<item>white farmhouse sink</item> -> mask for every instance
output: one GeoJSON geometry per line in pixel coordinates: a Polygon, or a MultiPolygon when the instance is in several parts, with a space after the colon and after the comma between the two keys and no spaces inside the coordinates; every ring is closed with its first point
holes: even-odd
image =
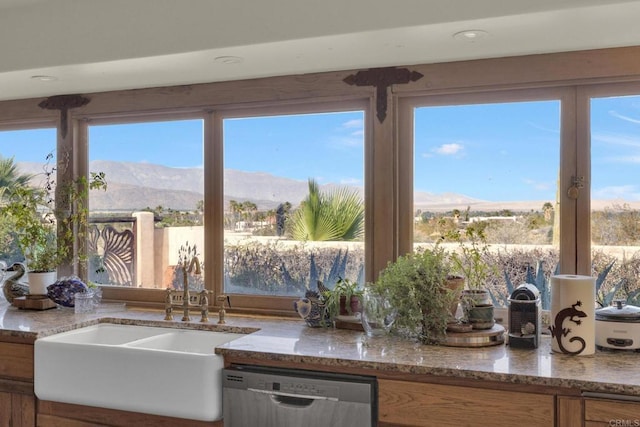
{"type": "Polygon", "coordinates": [[[35,343],[34,383],[35,393],[38,399],[206,421],[212,421],[222,418],[222,390],[221,371],[223,367],[223,358],[213,353],[215,346],[240,338],[244,334],[153,327],[107,324],[99,324],[38,339],[35,343]]]}

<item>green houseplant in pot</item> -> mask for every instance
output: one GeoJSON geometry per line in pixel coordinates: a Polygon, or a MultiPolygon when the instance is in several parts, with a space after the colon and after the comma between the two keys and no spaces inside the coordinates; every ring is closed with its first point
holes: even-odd
{"type": "Polygon", "coordinates": [[[357,282],[344,278],[340,278],[331,290],[323,286],[319,286],[322,290],[322,296],[325,306],[325,311],[329,319],[334,319],[340,316],[352,316],[361,311],[363,291],[362,287],[357,282]]]}
{"type": "Polygon", "coordinates": [[[492,270],[492,266],[487,263],[487,257],[489,250],[483,230],[477,226],[469,225],[463,232],[456,230],[448,233],[446,239],[453,240],[459,244],[459,250],[452,254],[455,274],[458,274],[465,278],[465,288],[462,292],[461,301],[465,318],[476,329],[490,329],[494,324],[494,309],[489,292],[486,286],[486,282],[492,270]]]}
{"type": "Polygon", "coordinates": [[[44,184],[40,187],[31,187],[26,185],[14,186],[5,190],[2,195],[2,202],[0,206],[0,213],[10,221],[14,228],[14,238],[20,248],[25,259],[29,280],[29,293],[33,295],[47,295],[46,287],[56,282],[56,269],[61,263],[72,261],[75,237],[80,239],[87,235],[85,231],[88,224],[88,208],[86,201],[89,189],[107,189],[103,173],[92,173],[90,181],[82,177],[56,189],[54,180],[55,168],[49,168],[50,154],[44,169],[44,184]],[[62,200],[67,209],[60,209],[51,195],[55,192],[62,200]]]}
{"type": "Polygon", "coordinates": [[[29,284],[29,293],[36,295],[46,295],[46,287],[56,281],[56,267],[66,257],[67,251],[57,243],[57,223],[54,213],[50,208],[50,201],[47,193],[44,189],[27,187],[16,187],[5,193],[5,199],[1,211],[13,224],[15,232],[15,238],[24,256],[28,270],[29,284]]]}
{"type": "Polygon", "coordinates": [[[396,312],[395,319],[391,331],[412,337],[417,337],[423,344],[440,344],[446,337],[446,330],[448,321],[450,317],[450,307],[453,300],[453,292],[446,286],[446,280],[451,268],[449,254],[437,245],[432,249],[427,249],[398,257],[396,261],[388,264],[375,282],[368,284],[367,289],[387,299],[396,312]]]}

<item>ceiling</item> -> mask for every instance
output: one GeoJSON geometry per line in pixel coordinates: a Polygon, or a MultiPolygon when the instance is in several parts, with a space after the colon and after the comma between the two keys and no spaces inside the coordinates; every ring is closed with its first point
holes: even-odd
{"type": "Polygon", "coordinates": [[[598,48],[640,45],[640,1],[590,0],[326,0],[50,0],[0,0],[0,100],[18,99],[66,94],[220,81],[293,74],[397,65],[405,65],[598,48]],[[485,30],[484,35],[468,40],[455,38],[453,34],[465,30],[485,30]]]}

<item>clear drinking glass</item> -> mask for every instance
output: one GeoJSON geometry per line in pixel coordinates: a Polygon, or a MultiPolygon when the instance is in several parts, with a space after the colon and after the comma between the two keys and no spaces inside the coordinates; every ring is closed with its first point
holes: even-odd
{"type": "Polygon", "coordinates": [[[362,320],[363,327],[367,335],[371,337],[380,336],[388,333],[394,323],[397,313],[397,311],[385,296],[374,293],[370,290],[365,290],[363,297],[362,320]]]}
{"type": "Polygon", "coordinates": [[[96,308],[96,304],[94,298],[94,292],[88,291],[74,294],[74,312],[77,314],[84,314],[91,313],[95,312],[96,308]]]}

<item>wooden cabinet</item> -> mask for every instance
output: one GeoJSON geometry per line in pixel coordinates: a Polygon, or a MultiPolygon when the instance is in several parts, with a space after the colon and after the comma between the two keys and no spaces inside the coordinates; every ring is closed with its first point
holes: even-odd
{"type": "Polygon", "coordinates": [[[556,422],[557,427],[583,427],[584,401],[582,397],[558,396],[556,406],[557,413],[556,422]]]}
{"type": "Polygon", "coordinates": [[[598,399],[584,398],[585,414],[585,427],[598,427],[602,426],[611,427],[640,427],[640,402],[632,402],[609,399],[598,399]]]}
{"type": "Polygon", "coordinates": [[[379,384],[379,418],[381,425],[408,426],[414,427],[423,426],[454,427],[488,425],[496,427],[531,427],[554,426],[555,420],[555,396],[551,394],[544,394],[436,384],[380,379],[379,384]]]}
{"type": "Polygon", "coordinates": [[[36,423],[36,410],[35,397],[33,391],[33,345],[20,343],[6,342],[0,342],[0,427],[34,427],[36,423]]]}
{"type": "Polygon", "coordinates": [[[36,425],[35,420],[35,397],[18,393],[0,392],[0,426],[5,427],[32,427],[36,425]]]}
{"type": "MultiPolygon", "coordinates": [[[[53,402],[40,401],[38,412],[38,427],[63,427],[67,426],[80,427],[94,427],[98,426],[121,427],[128,427],[132,426],[141,427],[147,426],[152,427],[223,427],[222,421],[209,422],[190,420],[131,412],[53,402]]],[[[179,400],[166,403],[180,405],[179,400]]]]}

